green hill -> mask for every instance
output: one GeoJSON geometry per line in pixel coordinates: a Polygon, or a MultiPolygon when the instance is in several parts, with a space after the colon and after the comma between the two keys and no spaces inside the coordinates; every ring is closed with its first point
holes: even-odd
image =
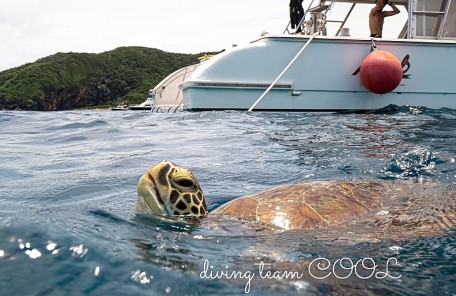
{"type": "Polygon", "coordinates": [[[122,47],[114,50],[98,54],[80,53],[59,53],[19,67],[0,72],[0,109],[47,110],[64,110],[87,107],[116,105],[118,101],[128,99],[129,103],[141,103],[148,95],[148,91],[169,74],[180,68],[197,63],[200,55],[169,53],[156,49],[140,47],[122,47]]]}

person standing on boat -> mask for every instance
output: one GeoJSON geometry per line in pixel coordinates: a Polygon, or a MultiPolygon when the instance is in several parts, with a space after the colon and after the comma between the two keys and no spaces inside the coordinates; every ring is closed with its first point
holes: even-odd
{"type": "Polygon", "coordinates": [[[376,6],[370,11],[369,18],[369,25],[371,34],[370,37],[378,38],[382,38],[382,34],[384,19],[386,17],[392,16],[400,13],[399,9],[392,3],[387,0],[376,0],[376,6]],[[388,3],[393,10],[394,11],[383,11],[384,8],[388,3]]]}
{"type": "Polygon", "coordinates": [[[302,6],[302,4],[303,0],[290,0],[289,9],[290,7],[290,12],[291,28],[293,29],[297,28],[296,32],[294,33],[298,33],[302,31],[300,24],[302,19],[304,16],[304,10],[302,6]]]}

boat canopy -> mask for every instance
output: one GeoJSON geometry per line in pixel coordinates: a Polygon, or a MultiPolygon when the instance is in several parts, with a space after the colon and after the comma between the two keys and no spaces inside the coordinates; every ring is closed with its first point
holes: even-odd
{"type": "MultiPolygon", "coordinates": [[[[398,37],[399,38],[416,39],[414,38],[425,39],[449,39],[456,40],[456,0],[389,0],[396,5],[400,5],[404,6],[408,13],[408,20],[398,37]]],[[[283,31],[292,34],[299,32],[302,34],[311,34],[317,30],[326,36],[325,24],[329,22],[340,23],[340,26],[335,35],[343,35],[343,28],[349,18],[352,17],[352,13],[356,5],[373,5],[376,0],[341,0],[325,1],[311,0],[309,6],[306,10],[301,23],[304,30],[292,30],[288,27],[283,31]],[[331,10],[336,3],[349,3],[351,6],[343,20],[328,20],[326,17],[327,12],[331,10]],[[310,13],[310,18],[306,18],[310,13]]]]}

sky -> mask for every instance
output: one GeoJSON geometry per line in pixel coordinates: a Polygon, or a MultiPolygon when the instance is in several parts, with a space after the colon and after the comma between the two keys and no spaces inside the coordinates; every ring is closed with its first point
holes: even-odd
{"type": "MultiPolygon", "coordinates": [[[[0,71],[21,65],[58,52],[83,52],[98,53],[114,49],[121,46],[142,46],[156,48],[170,52],[189,53],[216,51],[229,48],[234,44],[243,44],[258,38],[264,30],[272,34],[282,34],[289,20],[288,0],[238,0],[220,1],[186,0],[177,1],[163,0],[0,0],[0,71]]],[[[367,18],[369,7],[352,23],[347,25],[352,35],[368,36],[367,18]]],[[[397,30],[400,17],[392,21],[385,21],[385,31],[390,27],[397,30]]],[[[310,0],[306,0],[304,5],[306,9],[310,0]]],[[[341,18],[335,13],[329,17],[341,18]]]]}

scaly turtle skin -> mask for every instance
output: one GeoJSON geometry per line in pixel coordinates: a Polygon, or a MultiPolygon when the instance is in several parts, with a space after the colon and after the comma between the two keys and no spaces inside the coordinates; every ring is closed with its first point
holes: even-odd
{"type": "MultiPolygon", "coordinates": [[[[452,184],[424,183],[381,181],[311,181],[280,186],[258,193],[234,199],[211,212],[210,216],[223,217],[280,230],[291,230],[310,229],[341,225],[357,228],[362,232],[371,231],[370,226],[374,226],[379,230],[397,228],[403,231],[410,231],[415,234],[435,233],[437,229],[447,229],[456,225],[456,194],[452,184]]],[[[177,216],[200,218],[207,215],[207,208],[202,191],[197,180],[191,172],[179,167],[168,161],[163,161],[152,166],[140,180],[138,186],[138,197],[136,207],[137,213],[152,214],[170,217],[177,216]]]]}

